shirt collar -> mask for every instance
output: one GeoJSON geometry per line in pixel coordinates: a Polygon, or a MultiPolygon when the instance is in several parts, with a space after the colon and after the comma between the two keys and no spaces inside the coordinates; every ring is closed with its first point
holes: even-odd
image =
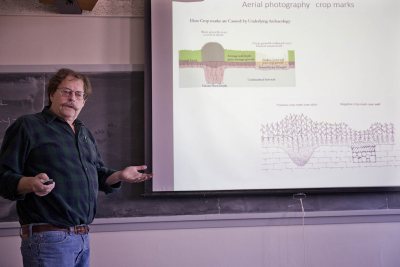
{"type": "MultiPolygon", "coordinates": [[[[50,110],[50,106],[45,106],[41,113],[45,119],[47,123],[50,123],[57,119],[64,121],[64,120],[59,117],[54,113],[50,110]]],[[[78,119],[77,118],[74,122],[74,125],[80,126],[84,125],[82,121],[78,119]]]]}

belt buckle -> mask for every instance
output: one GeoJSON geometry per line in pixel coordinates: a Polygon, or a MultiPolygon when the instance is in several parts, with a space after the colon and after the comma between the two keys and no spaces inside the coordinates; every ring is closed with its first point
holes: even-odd
{"type": "Polygon", "coordinates": [[[81,231],[80,226],[74,226],[74,233],[77,234],[81,234],[81,231]]]}
{"type": "Polygon", "coordinates": [[[73,232],[76,234],[81,234],[79,235],[86,234],[89,232],[89,229],[87,225],[78,225],[73,227],[73,232]]]}

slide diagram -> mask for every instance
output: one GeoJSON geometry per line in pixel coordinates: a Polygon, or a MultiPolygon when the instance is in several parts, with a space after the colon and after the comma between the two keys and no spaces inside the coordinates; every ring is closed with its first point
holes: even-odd
{"type": "Polygon", "coordinates": [[[268,123],[261,125],[261,143],[264,154],[263,164],[265,169],[285,169],[305,167],[306,168],[334,168],[377,167],[400,166],[399,156],[399,152],[395,147],[395,129],[393,123],[385,123],[377,122],[372,124],[368,129],[362,130],[354,130],[344,122],[335,123],[314,121],[308,117],[302,114],[289,114],[285,118],[278,122],[268,123]]]}
{"type": "Polygon", "coordinates": [[[233,50],[225,49],[220,43],[214,42],[208,42],[199,50],[179,50],[179,65],[180,87],[189,87],[234,86],[242,86],[251,87],[256,86],[260,87],[283,86],[295,86],[295,51],[282,49],[272,49],[263,51],[247,50],[233,50]],[[239,71],[232,75],[224,75],[227,69],[239,71]],[[199,69],[204,70],[204,74],[195,71],[191,72],[189,71],[199,69]],[[200,75],[203,77],[194,77],[200,75]]]}

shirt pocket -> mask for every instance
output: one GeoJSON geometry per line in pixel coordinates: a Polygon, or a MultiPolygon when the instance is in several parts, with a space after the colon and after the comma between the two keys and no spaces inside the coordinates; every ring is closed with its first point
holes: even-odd
{"type": "Polygon", "coordinates": [[[96,164],[98,160],[98,154],[96,145],[92,139],[87,136],[88,135],[83,134],[80,139],[80,144],[82,151],[82,155],[84,160],[93,164],[96,164]]]}

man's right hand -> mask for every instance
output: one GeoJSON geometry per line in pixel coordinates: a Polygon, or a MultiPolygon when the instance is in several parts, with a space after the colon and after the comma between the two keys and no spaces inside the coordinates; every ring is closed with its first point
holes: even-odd
{"type": "Polygon", "coordinates": [[[19,182],[18,185],[17,189],[19,194],[23,194],[32,193],[32,192],[39,196],[44,196],[48,194],[52,191],[55,186],[55,183],[53,183],[48,185],[42,184],[49,179],[48,175],[45,173],[40,173],[33,177],[22,177],[19,182]]]}

